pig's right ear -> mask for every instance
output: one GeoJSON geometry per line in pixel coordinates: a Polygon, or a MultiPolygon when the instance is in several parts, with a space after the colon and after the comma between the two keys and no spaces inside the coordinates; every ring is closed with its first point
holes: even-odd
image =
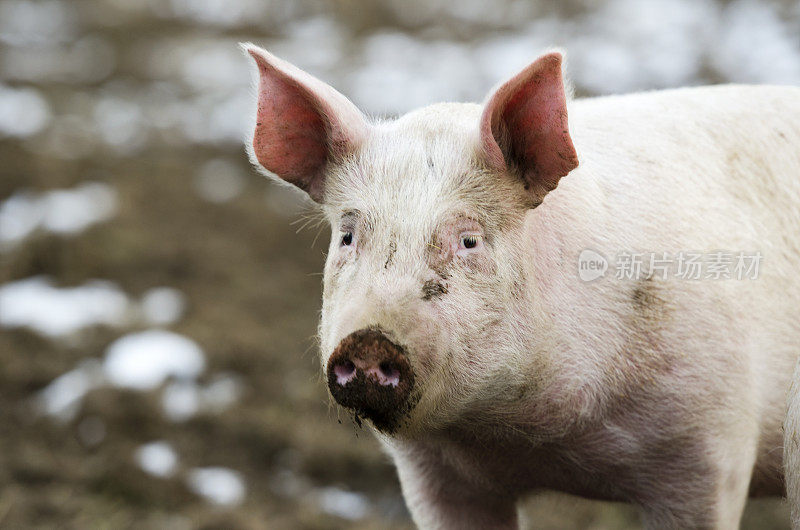
{"type": "Polygon", "coordinates": [[[258,69],[258,103],[255,130],[252,143],[252,155],[262,167],[303,190],[316,202],[322,203],[324,193],[326,168],[330,161],[344,157],[358,146],[367,134],[368,126],[361,112],[346,98],[333,88],[296,67],[251,44],[243,44],[242,48],[253,57],[258,69]]]}
{"type": "Polygon", "coordinates": [[[560,178],[566,175],[578,165],[577,155],[568,131],[566,97],[562,73],[562,55],[558,52],[550,52],[540,58],[502,85],[489,97],[482,114],[480,124],[480,135],[481,149],[489,166],[499,171],[510,171],[521,176],[533,204],[538,204],[548,192],[556,187],[560,178]]]}

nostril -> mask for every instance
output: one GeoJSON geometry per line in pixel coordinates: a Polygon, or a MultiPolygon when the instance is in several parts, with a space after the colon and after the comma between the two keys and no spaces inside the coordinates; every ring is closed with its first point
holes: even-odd
{"type": "Polygon", "coordinates": [[[353,362],[349,360],[345,360],[335,365],[334,370],[338,384],[343,386],[347,384],[354,377],[356,368],[353,362]]]}
{"type": "Polygon", "coordinates": [[[400,371],[388,361],[384,361],[379,364],[379,369],[381,373],[380,383],[384,385],[390,385],[395,387],[399,384],[400,378],[400,371]]]}

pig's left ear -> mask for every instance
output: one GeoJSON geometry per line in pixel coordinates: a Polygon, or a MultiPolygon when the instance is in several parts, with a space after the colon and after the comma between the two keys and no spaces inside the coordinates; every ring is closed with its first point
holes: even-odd
{"type": "Polygon", "coordinates": [[[562,55],[557,52],[551,52],[541,57],[501,86],[489,97],[481,116],[480,129],[481,148],[490,167],[502,171],[508,170],[517,173],[524,181],[526,190],[531,194],[534,204],[539,204],[546,194],[557,186],[559,179],[578,166],[577,155],[569,134],[567,118],[566,97],[562,73],[562,55]]]}
{"type": "Polygon", "coordinates": [[[330,86],[294,66],[251,44],[242,44],[243,49],[253,57],[258,69],[258,104],[255,129],[252,144],[252,153],[257,163],[283,180],[302,189],[316,202],[323,202],[326,171],[329,162],[342,158],[357,148],[367,134],[368,126],[361,112],[346,98],[330,86]]]}

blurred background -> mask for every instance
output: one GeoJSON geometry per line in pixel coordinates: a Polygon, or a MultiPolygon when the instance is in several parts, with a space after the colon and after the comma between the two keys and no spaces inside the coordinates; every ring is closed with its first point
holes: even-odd
{"type": "MultiPolygon", "coordinates": [[[[697,0],[479,1],[413,0],[0,0],[0,528],[411,528],[394,471],[369,433],[330,404],[320,375],[314,338],[328,228],[309,221],[309,203],[254,173],[241,146],[254,109],[249,65],[235,43],[251,40],[332,84],[371,115],[392,116],[438,100],[481,100],[490,87],[534,59],[548,45],[566,47],[569,73],[579,96],[721,82],[800,83],[800,2],[697,0]]],[[[640,521],[632,508],[548,494],[526,504],[531,528],[637,528],[640,521]]],[[[787,509],[780,500],[750,502],[744,528],[788,528],[787,509]]]]}

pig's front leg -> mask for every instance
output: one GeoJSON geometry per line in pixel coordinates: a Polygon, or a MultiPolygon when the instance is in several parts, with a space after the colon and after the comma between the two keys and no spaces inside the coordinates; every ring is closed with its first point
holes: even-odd
{"type": "Polygon", "coordinates": [[[388,449],[395,461],[404,496],[415,523],[421,530],[436,529],[442,530],[459,529],[519,529],[515,500],[475,485],[467,481],[448,464],[444,455],[438,452],[430,452],[417,448],[400,448],[396,446],[388,449]]]}
{"type": "MultiPolygon", "coordinates": [[[[702,451],[698,458],[690,457],[671,469],[653,466],[652,470],[658,470],[655,474],[647,473],[641,483],[646,484],[651,478],[661,482],[654,489],[640,487],[638,502],[642,508],[644,527],[649,530],[709,529],[726,530],[738,528],[748,495],[748,490],[755,461],[758,438],[757,430],[748,428],[742,422],[730,425],[728,431],[721,429],[718,436],[703,441],[702,451]]],[[[755,413],[742,410],[740,414],[753,418],[758,417],[755,413]]]]}

